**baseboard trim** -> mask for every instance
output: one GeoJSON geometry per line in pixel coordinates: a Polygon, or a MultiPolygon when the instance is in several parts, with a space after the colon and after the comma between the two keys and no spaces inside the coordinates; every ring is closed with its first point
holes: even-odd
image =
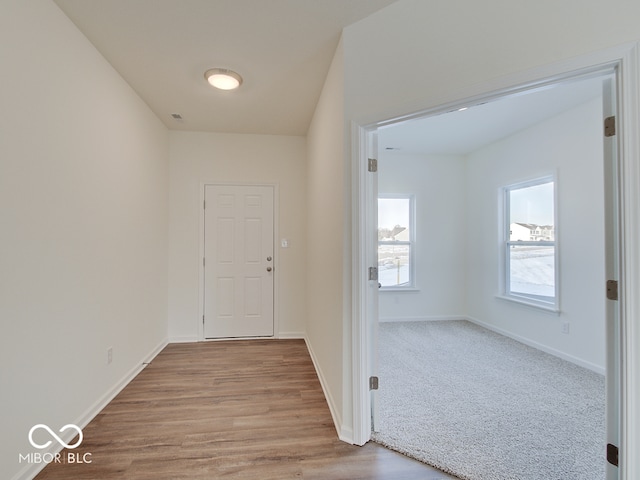
{"type": "Polygon", "coordinates": [[[310,342],[307,336],[305,334],[304,339],[321,386],[330,411],[336,432],[340,440],[352,444],[353,433],[342,427],[342,420],[338,412],[335,401],[326,385],[326,381],[317,361],[317,359],[310,342]]]}
{"type": "Polygon", "coordinates": [[[278,339],[305,339],[305,333],[303,332],[280,332],[276,335],[278,339]]]}
{"type": "Polygon", "coordinates": [[[181,336],[171,337],[168,339],[168,343],[194,343],[199,341],[198,337],[189,335],[190,336],[181,336]]]}
{"type": "Polygon", "coordinates": [[[379,318],[379,323],[404,322],[413,322],[436,321],[465,320],[468,318],[464,315],[442,315],[438,316],[417,316],[395,317],[383,317],[379,318]]]}
{"type": "Polygon", "coordinates": [[[196,336],[189,335],[183,336],[170,337],[167,343],[194,343],[202,341],[216,341],[235,340],[258,339],[272,338],[277,339],[305,339],[305,332],[280,332],[275,335],[271,337],[253,337],[231,338],[211,339],[207,339],[201,340],[196,336]]]}
{"type": "Polygon", "coordinates": [[[340,441],[353,445],[357,445],[356,444],[354,440],[353,429],[342,426],[341,430],[340,428],[340,433],[338,433],[338,437],[340,441]]]}
{"type": "Polygon", "coordinates": [[[167,340],[165,339],[153,348],[147,355],[143,356],[139,364],[134,367],[118,382],[85,412],[76,423],[81,429],[87,426],[108,404],[112,400],[160,353],[168,344],[167,340]]]}
{"type": "MultiPolygon", "coordinates": [[[[169,342],[165,339],[153,348],[148,354],[144,355],[139,363],[133,368],[119,381],[101,397],[74,422],[72,423],[83,429],[143,370],[166,346],[169,342]]],[[[45,462],[36,464],[29,464],[15,475],[11,480],[28,480],[32,479],[42,470],[48,465],[45,462]]],[[[63,447],[58,442],[53,442],[50,447],[40,452],[43,455],[49,454],[54,455],[62,451],[63,447]]],[[[67,434],[63,433],[59,437],[66,443],[71,443],[76,433],[71,429],[67,434]]]]}
{"type": "Polygon", "coordinates": [[[464,319],[470,321],[470,322],[499,334],[512,339],[536,349],[557,357],[587,369],[599,374],[604,375],[606,374],[606,369],[597,365],[566,353],[512,333],[508,331],[492,325],[473,317],[465,316],[464,319]]]}

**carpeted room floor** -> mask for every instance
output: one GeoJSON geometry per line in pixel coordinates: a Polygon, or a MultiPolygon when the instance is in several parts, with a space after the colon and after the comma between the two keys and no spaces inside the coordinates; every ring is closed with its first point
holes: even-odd
{"type": "Polygon", "coordinates": [[[604,480],[605,410],[605,385],[603,376],[500,335],[466,321],[462,321],[381,323],[379,333],[380,390],[380,423],[374,439],[379,443],[425,462],[462,479],[475,480],[604,480]]]}

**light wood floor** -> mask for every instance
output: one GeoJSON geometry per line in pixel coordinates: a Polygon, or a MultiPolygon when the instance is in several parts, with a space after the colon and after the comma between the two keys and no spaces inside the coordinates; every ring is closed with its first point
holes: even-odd
{"type": "Polygon", "coordinates": [[[302,479],[335,480],[342,479],[437,480],[455,478],[372,443],[360,447],[349,445],[338,440],[328,407],[304,342],[300,340],[252,340],[168,345],[84,430],[83,444],[73,451],[81,457],[85,453],[91,453],[90,464],[50,464],[35,478],[39,480],[50,479],[100,480],[117,479],[242,479],[271,480],[302,479]]]}

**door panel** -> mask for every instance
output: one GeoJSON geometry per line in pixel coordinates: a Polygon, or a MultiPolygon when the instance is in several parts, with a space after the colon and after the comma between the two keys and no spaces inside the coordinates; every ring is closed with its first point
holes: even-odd
{"type": "Polygon", "coordinates": [[[273,252],[274,192],[272,186],[206,185],[205,191],[204,252],[204,338],[224,338],[273,336],[274,278],[273,252]]]}

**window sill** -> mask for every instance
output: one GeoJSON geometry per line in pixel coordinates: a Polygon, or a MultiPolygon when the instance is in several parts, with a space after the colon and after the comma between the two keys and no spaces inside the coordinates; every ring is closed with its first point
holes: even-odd
{"type": "Polygon", "coordinates": [[[544,311],[544,312],[551,313],[556,315],[560,315],[560,310],[556,306],[543,304],[524,298],[512,296],[502,295],[496,295],[496,298],[505,301],[520,304],[532,308],[544,311]]]}
{"type": "Polygon", "coordinates": [[[386,293],[407,292],[416,292],[414,293],[420,292],[420,289],[416,287],[381,287],[379,290],[380,293],[386,293]]]}

